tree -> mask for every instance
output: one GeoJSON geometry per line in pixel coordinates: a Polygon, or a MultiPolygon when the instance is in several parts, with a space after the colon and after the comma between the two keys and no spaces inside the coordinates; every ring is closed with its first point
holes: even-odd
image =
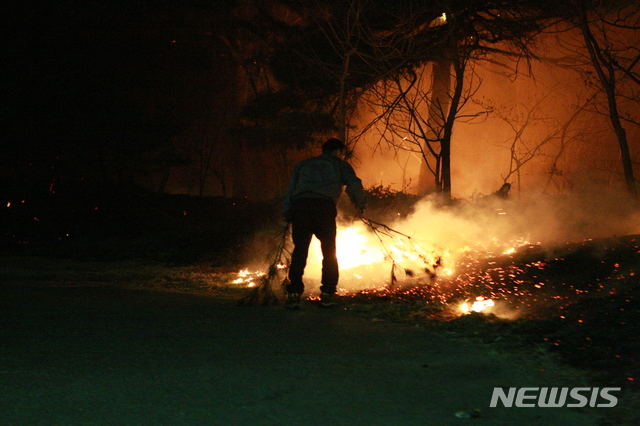
{"type": "MultiPolygon", "coordinates": [[[[434,131],[426,137],[422,151],[429,152],[428,142],[436,140],[440,146],[436,181],[443,196],[449,199],[451,194],[450,152],[454,124],[461,107],[465,76],[469,62],[483,56],[505,53],[505,46],[526,58],[531,56],[528,46],[532,35],[538,32],[542,23],[551,16],[549,2],[516,0],[497,3],[493,1],[455,1],[421,2],[414,0],[387,2],[372,0],[329,0],[319,1],[281,0],[288,13],[268,11],[260,15],[263,23],[268,22],[269,32],[276,28],[279,35],[269,37],[272,41],[268,63],[275,82],[266,93],[287,92],[293,94],[287,98],[299,102],[300,106],[287,105],[279,110],[319,111],[333,118],[333,125],[315,132],[335,130],[337,135],[350,142],[349,127],[351,115],[368,92],[382,81],[393,81],[428,63],[432,63],[438,72],[431,91],[429,125],[434,131]]],[[[423,182],[428,171],[423,169],[423,182]]]]}
{"type": "Polygon", "coordinates": [[[432,8],[413,10],[406,7],[412,2],[398,2],[390,3],[368,0],[334,1],[314,1],[282,0],[289,13],[261,10],[260,20],[254,17],[252,29],[262,27],[263,40],[271,44],[268,62],[275,83],[261,92],[253,100],[254,109],[261,109],[275,98],[281,101],[272,111],[299,111],[310,125],[308,142],[312,142],[314,136],[329,132],[347,141],[350,119],[362,95],[379,81],[388,77],[398,70],[412,67],[411,63],[417,64],[430,58],[437,47],[440,36],[423,24],[441,15],[432,8]],[[275,30],[280,36],[273,36],[275,30]]]}
{"type": "MultiPolygon", "coordinates": [[[[375,99],[382,111],[378,121],[384,122],[384,132],[392,132],[400,128],[405,133],[396,144],[401,147],[409,140],[413,140],[413,147],[422,157],[418,192],[425,195],[431,187],[430,183],[434,178],[436,191],[446,199],[451,198],[451,145],[455,121],[463,119],[467,120],[486,114],[487,111],[463,111],[481,82],[476,77],[474,69],[478,60],[496,62],[502,56],[531,58],[532,54],[529,48],[530,38],[538,32],[548,13],[538,8],[544,6],[517,2],[505,2],[498,6],[490,2],[440,2],[438,7],[446,12],[430,23],[428,27],[440,29],[443,39],[435,55],[430,59],[431,75],[429,84],[426,77],[411,75],[416,69],[395,76],[395,84],[386,85],[376,94],[375,99]],[[388,97],[386,103],[378,101],[388,97]],[[419,94],[414,96],[411,91],[419,94]]],[[[390,142],[394,138],[384,138],[390,142]]]]}
{"type": "Polygon", "coordinates": [[[505,144],[509,152],[509,165],[507,173],[502,175],[503,182],[507,183],[515,177],[518,192],[521,193],[522,175],[523,169],[528,163],[542,155],[545,147],[559,141],[560,145],[559,153],[555,157],[549,170],[550,178],[561,173],[557,167],[558,159],[569,142],[567,132],[570,125],[583,110],[578,107],[569,119],[563,124],[559,123],[557,119],[544,114],[542,106],[548,95],[540,97],[533,105],[518,105],[515,110],[524,112],[508,112],[493,108],[494,115],[501,119],[511,130],[512,136],[505,144]]]}
{"type": "MultiPolygon", "coordinates": [[[[440,186],[440,192],[445,199],[451,199],[451,144],[455,122],[464,104],[465,78],[469,64],[478,59],[487,59],[491,54],[493,62],[501,55],[518,55],[529,59],[532,55],[529,45],[533,36],[540,32],[542,23],[549,17],[549,8],[541,2],[534,3],[522,2],[504,2],[498,5],[493,2],[446,2],[442,3],[446,21],[441,25],[446,27],[448,38],[441,55],[434,64],[433,79],[430,107],[430,121],[435,124],[442,123],[439,135],[441,168],[436,171],[436,181],[440,186]]],[[[428,172],[425,161],[420,173],[420,180],[423,186],[428,172]]]]}
{"type": "MultiPolygon", "coordinates": [[[[366,132],[375,125],[380,133],[380,141],[398,151],[407,151],[418,156],[422,160],[418,187],[420,196],[434,189],[439,193],[443,193],[445,185],[443,178],[451,174],[443,172],[443,159],[442,142],[445,138],[445,130],[451,103],[449,96],[449,63],[437,62],[431,66],[427,65],[413,70],[409,70],[391,81],[382,82],[373,89],[367,99],[376,110],[382,111],[378,118],[368,125],[366,132]]],[[[472,98],[481,83],[472,69],[466,76],[454,120],[463,120],[471,122],[484,116],[489,112],[486,108],[480,107],[473,111],[460,112],[472,98]]],[[[446,186],[450,187],[450,181],[446,186]]]]}
{"type": "Polygon", "coordinates": [[[566,5],[568,17],[567,21],[573,24],[580,34],[589,64],[596,79],[589,78],[589,83],[600,91],[606,98],[605,109],[617,140],[621,158],[624,176],[628,192],[633,198],[637,198],[637,188],[626,128],[624,122],[637,125],[639,117],[633,115],[632,111],[637,111],[639,102],[638,91],[640,87],[640,52],[637,46],[640,41],[640,7],[637,2],[627,1],[608,1],[594,2],[586,0],[570,0],[566,5]],[[625,102],[629,105],[626,114],[621,111],[625,102]]]}
{"type": "Polygon", "coordinates": [[[226,131],[225,120],[228,116],[223,113],[218,113],[202,121],[199,126],[194,126],[184,135],[184,139],[181,144],[181,152],[185,160],[184,165],[189,186],[195,185],[197,196],[204,196],[212,177],[219,183],[221,196],[228,197],[228,170],[230,162],[229,154],[231,147],[226,137],[226,131]]]}

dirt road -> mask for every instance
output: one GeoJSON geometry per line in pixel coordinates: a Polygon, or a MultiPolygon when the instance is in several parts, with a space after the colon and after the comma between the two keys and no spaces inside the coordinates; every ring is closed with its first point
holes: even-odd
{"type": "Polygon", "coordinates": [[[489,408],[493,387],[572,386],[583,383],[571,382],[548,365],[539,365],[534,357],[518,358],[497,353],[491,346],[456,338],[411,325],[375,321],[342,309],[321,309],[308,303],[299,311],[291,312],[279,307],[238,307],[233,300],[198,295],[90,286],[59,287],[31,284],[3,283],[0,287],[0,424],[117,425],[457,425],[591,425],[605,409],[531,408],[489,408]],[[457,418],[454,413],[477,408],[483,410],[478,418],[457,418]]]}

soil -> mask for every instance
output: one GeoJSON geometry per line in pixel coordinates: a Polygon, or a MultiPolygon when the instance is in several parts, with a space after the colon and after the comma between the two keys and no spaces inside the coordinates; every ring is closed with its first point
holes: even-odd
{"type": "Polygon", "coordinates": [[[300,311],[289,311],[279,306],[238,306],[236,298],[94,285],[86,282],[65,286],[31,282],[4,282],[0,286],[0,423],[10,425],[162,424],[181,425],[469,425],[593,425],[606,415],[606,408],[489,408],[493,387],[591,386],[587,377],[540,354],[505,353],[488,344],[421,326],[376,320],[343,307],[322,309],[307,300],[300,311]],[[476,418],[458,418],[455,413],[479,410],[476,418]]]}

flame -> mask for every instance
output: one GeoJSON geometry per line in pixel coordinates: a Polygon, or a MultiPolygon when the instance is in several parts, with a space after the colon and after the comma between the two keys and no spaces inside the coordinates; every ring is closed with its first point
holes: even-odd
{"type": "Polygon", "coordinates": [[[354,226],[350,226],[339,230],[336,237],[337,251],[336,253],[339,260],[340,267],[344,269],[351,269],[359,266],[371,264],[384,261],[385,257],[379,246],[372,245],[369,240],[369,236],[365,234],[362,228],[354,226]]]}
{"type": "MultiPolygon", "coordinates": [[[[529,243],[526,238],[501,230],[498,225],[489,228],[484,221],[479,225],[467,217],[427,207],[407,220],[399,220],[386,226],[375,222],[355,221],[345,225],[338,224],[336,238],[336,251],[340,272],[339,291],[349,294],[397,294],[401,297],[420,298],[451,306],[457,315],[486,311],[495,304],[491,298],[518,297],[524,292],[520,271],[501,256],[513,254],[529,243]],[[469,301],[461,305],[455,302],[462,299],[469,301]],[[488,298],[474,296],[480,293],[488,298]]],[[[305,289],[312,294],[316,293],[320,283],[323,257],[320,242],[314,237],[311,242],[304,275],[305,289]]],[[[237,273],[231,283],[250,287],[258,285],[265,275],[245,269],[237,273]]],[[[276,265],[280,269],[288,268],[288,262],[276,265]]],[[[289,240],[286,253],[293,248],[289,240]]]]}
{"type": "MultiPolygon", "coordinates": [[[[370,265],[383,262],[385,261],[385,255],[382,250],[378,241],[373,241],[362,226],[355,225],[353,226],[338,228],[336,238],[336,253],[341,270],[347,270],[366,265],[370,265]]],[[[309,256],[309,265],[320,265],[322,260],[322,253],[320,243],[315,237],[310,245],[309,256]]]]}
{"type": "MultiPolygon", "coordinates": [[[[454,210],[438,209],[422,203],[412,216],[389,223],[389,227],[375,228],[375,222],[356,221],[346,226],[337,226],[337,253],[340,270],[339,292],[348,295],[402,302],[424,301],[428,306],[415,312],[418,317],[461,316],[474,312],[491,313],[505,319],[513,319],[536,314],[538,306],[552,306],[559,315],[575,296],[582,296],[591,291],[595,295],[616,294],[622,290],[609,287],[609,283],[638,275],[637,268],[613,261],[607,254],[602,261],[610,263],[607,276],[596,280],[573,280],[564,273],[557,274],[557,270],[564,271],[564,255],[588,256],[591,250],[579,251],[582,246],[597,247],[590,239],[546,251],[544,244],[553,240],[543,235],[544,239],[527,227],[523,228],[521,220],[510,222],[516,215],[511,213],[497,220],[494,211],[476,217],[475,210],[463,210],[461,214],[454,210]]],[[[322,257],[320,244],[315,238],[311,245],[304,276],[307,291],[313,295],[320,284],[322,257]]],[[[257,286],[266,276],[246,269],[229,278],[229,282],[243,286],[257,286]]],[[[640,244],[633,240],[628,241],[630,251],[639,254],[640,244]]],[[[285,261],[292,247],[291,241],[286,241],[285,261]]],[[[616,250],[615,246],[606,246],[604,250],[616,250]]],[[[286,269],[288,263],[276,266],[286,269]]],[[[572,317],[563,315],[569,322],[572,317]]]]}
{"type": "Polygon", "coordinates": [[[252,272],[247,269],[243,269],[237,273],[237,278],[229,283],[236,285],[245,285],[248,287],[254,287],[257,285],[255,281],[258,277],[259,278],[266,274],[263,272],[252,272]]]}
{"type": "MultiPolygon", "coordinates": [[[[397,268],[395,278],[416,283],[426,283],[435,280],[434,271],[445,276],[454,275],[453,257],[457,254],[440,248],[436,248],[422,241],[415,241],[411,238],[382,236],[375,233],[363,223],[356,223],[349,226],[338,226],[336,240],[336,253],[340,269],[340,287],[349,291],[377,288],[390,284],[392,268],[397,268]]],[[[314,238],[311,242],[305,276],[305,282],[318,281],[321,276],[322,254],[319,241],[314,238]]]]}
{"type": "Polygon", "coordinates": [[[463,303],[460,307],[461,312],[465,314],[473,312],[481,312],[487,309],[487,308],[495,306],[494,300],[490,299],[486,299],[480,296],[469,306],[468,302],[463,303]]]}

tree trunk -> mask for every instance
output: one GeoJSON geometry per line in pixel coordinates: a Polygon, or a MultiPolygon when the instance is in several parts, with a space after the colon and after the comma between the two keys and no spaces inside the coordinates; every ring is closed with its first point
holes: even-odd
{"type": "MultiPolygon", "coordinates": [[[[429,138],[433,141],[439,140],[441,144],[441,151],[439,157],[435,159],[438,163],[434,169],[439,170],[435,177],[428,167],[426,155],[423,155],[419,176],[418,185],[418,194],[421,196],[425,195],[435,188],[438,193],[444,191],[442,177],[447,174],[450,188],[450,141],[444,142],[441,134],[448,113],[450,102],[450,90],[452,61],[444,59],[433,63],[432,68],[432,79],[431,98],[429,104],[429,111],[428,128],[429,138]]],[[[429,141],[424,141],[423,153],[430,151],[426,145],[429,141]]]]}
{"type": "Polygon", "coordinates": [[[450,99],[450,104],[443,130],[444,134],[442,140],[441,160],[442,162],[442,190],[441,192],[444,199],[451,200],[451,142],[455,121],[462,96],[464,81],[464,77],[466,65],[466,59],[456,56],[451,65],[455,72],[455,84],[453,93],[450,99]]]}
{"type": "Polygon", "coordinates": [[[347,106],[346,80],[349,73],[351,55],[355,52],[352,50],[346,54],[341,77],[340,78],[340,87],[338,111],[337,123],[338,127],[338,139],[346,143],[346,136],[347,106]]]}
{"type": "Polygon", "coordinates": [[[609,113],[609,117],[617,139],[620,151],[626,184],[628,191],[633,198],[637,200],[637,190],[631,158],[625,129],[622,125],[619,115],[616,94],[616,81],[615,70],[612,62],[603,56],[601,49],[590,28],[586,9],[582,3],[580,3],[580,28],[594,68],[603,89],[607,97],[607,101],[609,113]],[[607,72],[605,75],[605,67],[607,72]]]}

